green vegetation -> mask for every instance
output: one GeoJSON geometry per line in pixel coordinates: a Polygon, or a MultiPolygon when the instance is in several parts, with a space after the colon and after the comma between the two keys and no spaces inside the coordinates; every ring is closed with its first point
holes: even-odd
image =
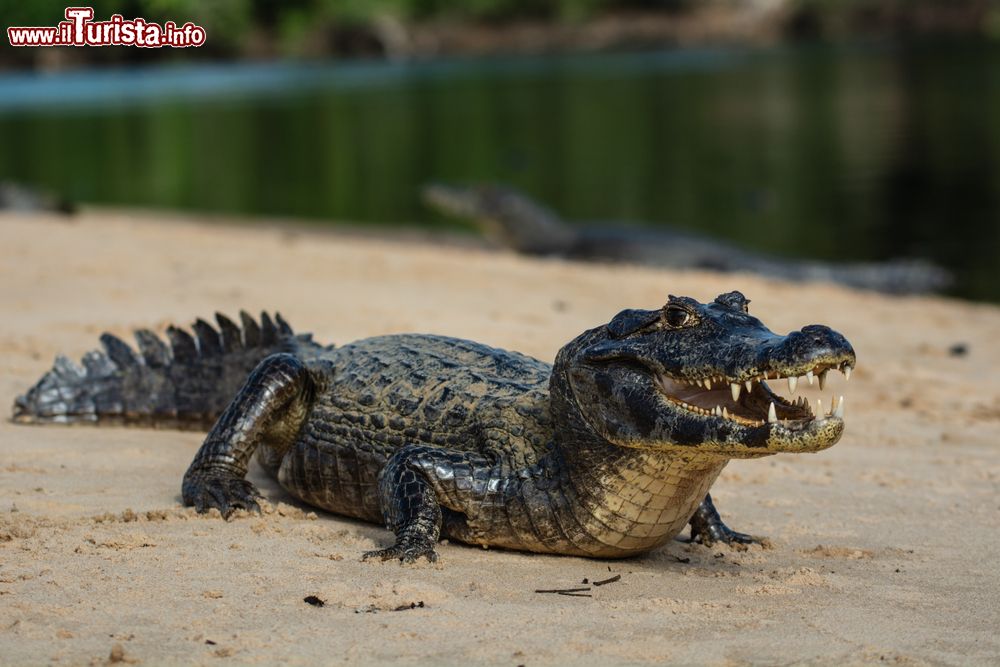
{"type": "MultiPolygon", "coordinates": [[[[206,28],[212,38],[202,54],[237,56],[263,51],[269,55],[299,55],[303,41],[324,42],[323,52],[337,53],[341,50],[336,43],[337,31],[365,33],[379,20],[389,18],[406,23],[438,19],[490,23],[521,19],[561,21],[580,21],[602,12],[625,11],[679,11],[692,0],[143,0],[87,0],[86,5],[94,6],[96,18],[102,19],[117,13],[127,18],[140,17],[160,23],[169,20],[184,22],[190,20],[206,28]]],[[[67,0],[0,0],[0,14],[6,25],[49,26],[62,19],[67,0]]],[[[125,59],[137,54],[117,54],[125,59]]]]}
{"type": "MultiPolygon", "coordinates": [[[[664,10],[675,11],[691,4],[691,0],[287,0],[88,0],[98,16],[120,13],[125,16],[175,17],[179,15],[228,20],[235,19],[244,24],[253,23],[268,24],[297,13],[318,20],[328,19],[366,21],[385,13],[408,19],[421,19],[444,17],[484,20],[502,20],[521,17],[556,19],[588,16],[596,12],[620,10],[664,10]]],[[[68,4],[63,0],[1,0],[0,13],[9,24],[20,20],[27,24],[49,25],[68,4]]]]}
{"type": "MultiPolygon", "coordinates": [[[[600,15],[650,13],[696,14],[707,9],[739,11],[757,6],[773,10],[760,20],[776,22],[777,32],[793,38],[839,37],[876,32],[973,32],[1000,35],[1000,0],[707,0],[495,0],[88,0],[99,19],[117,13],[129,18],[140,16],[157,22],[190,20],[206,27],[212,39],[200,53],[172,54],[176,57],[225,56],[331,55],[380,52],[382,38],[379,25],[388,19],[400,26],[441,20],[498,26],[521,19],[557,23],[581,23],[600,15]]],[[[61,18],[67,0],[0,0],[0,14],[7,25],[52,25],[61,18]]],[[[119,52],[112,54],[86,54],[77,56],[99,59],[142,58],[140,54],[119,52]]]]}

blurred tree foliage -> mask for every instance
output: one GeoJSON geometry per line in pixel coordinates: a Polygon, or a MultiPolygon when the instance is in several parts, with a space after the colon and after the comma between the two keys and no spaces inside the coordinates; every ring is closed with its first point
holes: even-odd
{"type": "MultiPolygon", "coordinates": [[[[224,53],[239,52],[253,39],[262,35],[275,37],[286,47],[302,37],[332,27],[363,27],[380,18],[389,17],[404,21],[439,19],[496,22],[525,18],[560,21],[583,20],[601,12],[638,10],[649,11],[679,11],[691,5],[694,0],[88,0],[84,3],[71,0],[0,0],[0,13],[5,25],[52,25],[62,18],[65,7],[75,4],[93,6],[98,20],[118,13],[127,18],[140,17],[157,22],[172,20],[179,22],[192,21],[205,27],[212,37],[209,50],[224,53]]],[[[282,50],[294,52],[294,47],[282,50]]]]}
{"type": "MultiPolygon", "coordinates": [[[[271,25],[279,23],[290,14],[303,14],[315,20],[367,21],[381,15],[390,14],[403,19],[424,19],[440,17],[482,20],[502,20],[527,17],[548,19],[585,18],[597,12],[619,10],[654,10],[675,11],[692,5],[694,0],[87,0],[87,4],[94,7],[98,18],[117,13],[127,17],[140,16],[152,20],[185,17],[213,22],[212,27],[219,31],[238,33],[252,24],[271,25]]],[[[7,25],[50,25],[63,14],[68,0],[0,0],[0,14],[7,25]]]]}
{"type": "Polygon", "coordinates": [[[877,31],[960,32],[972,30],[1000,37],[1000,0],[89,0],[85,3],[71,0],[0,0],[0,13],[5,25],[52,25],[60,19],[67,4],[86,4],[94,7],[98,20],[116,13],[129,18],[140,16],[152,21],[193,21],[206,27],[212,38],[204,53],[232,56],[254,51],[254,45],[266,44],[265,53],[293,55],[302,52],[301,43],[311,38],[329,42],[331,30],[364,32],[379,21],[389,17],[404,24],[439,19],[499,24],[524,19],[559,22],[579,22],[603,14],[619,12],[695,12],[707,7],[769,10],[786,36],[810,38],[852,35],[877,31]]]}

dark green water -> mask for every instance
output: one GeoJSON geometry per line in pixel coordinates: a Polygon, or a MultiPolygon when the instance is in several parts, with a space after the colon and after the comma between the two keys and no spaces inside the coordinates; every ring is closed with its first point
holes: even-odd
{"type": "Polygon", "coordinates": [[[565,57],[399,65],[382,64],[198,67],[0,79],[0,177],[49,186],[78,201],[378,223],[446,224],[421,206],[416,188],[427,181],[503,181],[519,187],[575,220],[615,219],[688,228],[777,254],[845,260],[927,257],[958,273],[957,295],[1000,302],[1000,49],[997,45],[936,43],[901,47],[704,52],[565,57]]]}

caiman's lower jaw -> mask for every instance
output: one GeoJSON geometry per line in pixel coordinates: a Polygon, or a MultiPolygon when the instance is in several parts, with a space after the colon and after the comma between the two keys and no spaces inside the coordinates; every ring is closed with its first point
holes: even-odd
{"type": "Polygon", "coordinates": [[[677,378],[661,373],[654,374],[656,385],[667,400],[695,416],[711,419],[725,420],[749,427],[761,427],[768,423],[781,425],[793,429],[804,428],[815,422],[829,418],[844,419],[844,397],[831,398],[829,409],[824,408],[823,401],[817,400],[816,411],[803,396],[791,401],[775,393],[764,380],[786,378],[791,394],[796,391],[800,378],[811,385],[818,381],[820,389],[824,389],[827,372],[832,369],[839,370],[849,379],[852,368],[848,362],[833,361],[828,363],[821,362],[804,371],[792,368],[787,374],[780,371],[767,371],[740,381],[720,376],[707,377],[694,380],[677,378]]]}

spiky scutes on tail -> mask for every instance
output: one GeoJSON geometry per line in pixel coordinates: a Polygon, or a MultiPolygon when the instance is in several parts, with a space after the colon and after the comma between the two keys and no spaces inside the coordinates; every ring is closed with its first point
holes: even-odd
{"type": "Polygon", "coordinates": [[[92,351],[83,356],[81,368],[62,355],[57,357],[53,367],[27,393],[14,400],[13,421],[24,423],[66,423],[111,422],[194,429],[207,429],[231,400],[254,367],[264,358],[277,352],[308,353],[323,349],[307,335],[296,335],[279,314],[273,319],[263,312],[259,323],[241,311],[241,327],[222,314],[216,314],[218,329],[199,318],[192,327],[194,335],[175,327],[168,328],[169,346],[149,330],[135,331],[138,353],[120,339],[106,332],[100,337],[104,351],[92,351]]]}

